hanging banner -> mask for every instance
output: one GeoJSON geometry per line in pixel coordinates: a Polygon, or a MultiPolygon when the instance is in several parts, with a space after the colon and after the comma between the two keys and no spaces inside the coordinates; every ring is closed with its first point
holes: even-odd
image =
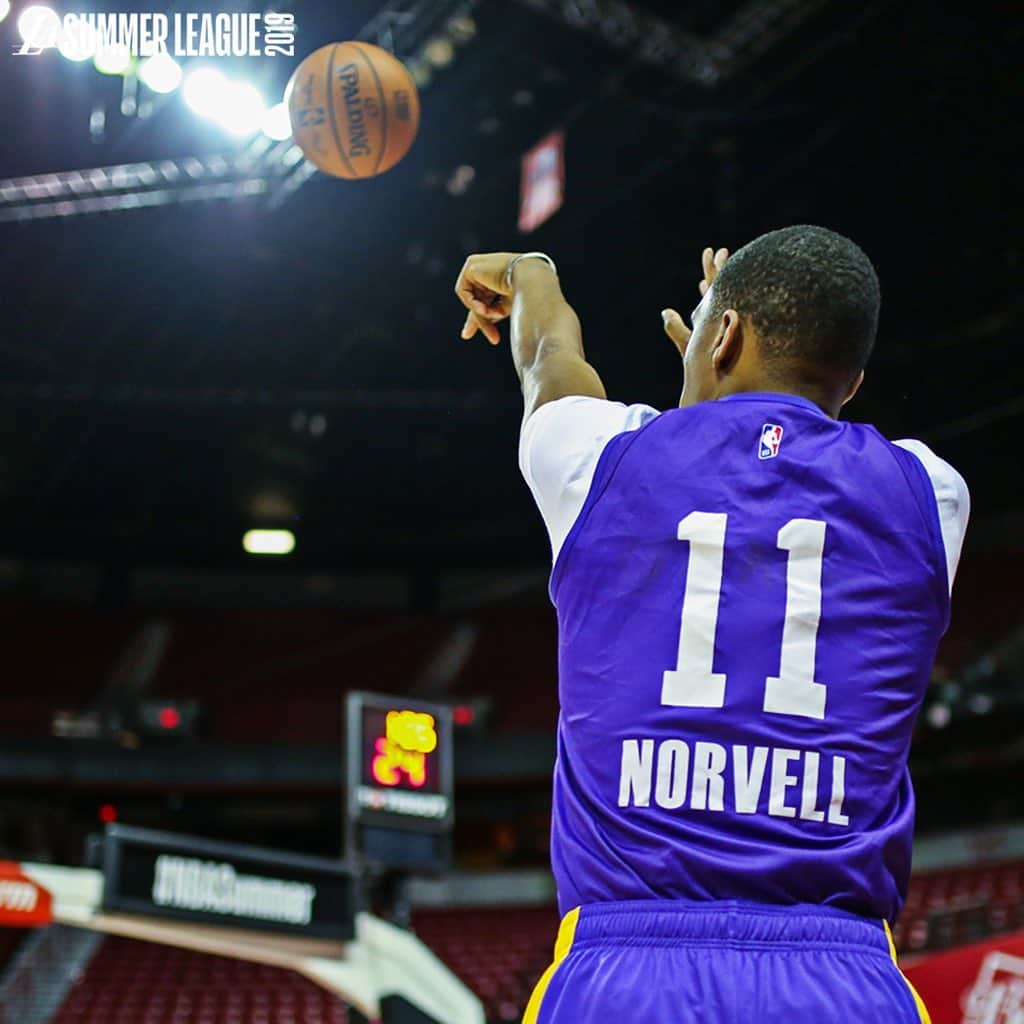
{"type": "Polygon", "coordinates": [[[928,1007],[933,1024],[1016,1024],[1024,1020],[1024,933],[1019,932],[992,940],[963,947],[924,958],[904,972],[928,1007]]]}
{"type": "Polygon", "coordinates": [[[18,863],[5,861],[0,861],[0,926],[23,928],[44,926],[52,922],[52,898],[50,893],[23,874],[18,863]]]}
{"type": "Polygon", "coordinates": [[[355,933],[357,882],[351,870],[338,861],[127,826],[110,825],[103,836],[104,910],[314,937],[351,940],[355,933]]]}
{"type": "Polygon", "coordinates": [[[564,201],[565,170],[564,161],[564,132],[560,130],[550,134],[528,152],[522,159],[521,194],[518,226],[521,233],[531,233],[560,209],[564,201]]]}

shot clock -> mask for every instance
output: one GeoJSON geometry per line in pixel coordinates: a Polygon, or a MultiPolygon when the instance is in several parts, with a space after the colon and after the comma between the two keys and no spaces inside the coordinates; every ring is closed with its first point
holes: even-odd
{"type": "Polygon", "coordinates": [[[346,773],[348,837],[347,848],[350,856],[385,866],[428,869],[442,868],[448,861],[453,820],[453,788],[451,710],[447,707],[406,698],[352,691],[346,701],[347,734],[346,773]]]}

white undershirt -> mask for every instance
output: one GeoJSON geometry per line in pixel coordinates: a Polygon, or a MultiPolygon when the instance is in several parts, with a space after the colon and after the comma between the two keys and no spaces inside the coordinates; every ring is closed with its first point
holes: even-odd
{"type": "MultiPolygon", "coordinates": [[[[553,563],[585,503],[601,453],[614,436],[641,428],[660,413],[646,405],[630,405],[582,396],[571,396],[547,403],[531,415],[523,425],[520,439],[519,460],[520,468],[542,515],[550,537],[553,563]]],[[[946,559],[950,590],[956,573],[970,510],[969,492],[962,476],[917,439],[892,442],[919,458],[926,471],[935,494],[946,559]]]]}

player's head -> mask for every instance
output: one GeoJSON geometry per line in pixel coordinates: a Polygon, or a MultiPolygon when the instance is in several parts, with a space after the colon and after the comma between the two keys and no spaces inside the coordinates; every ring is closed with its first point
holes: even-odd
{"type": "Polygon", "coordinates": [[[855,393],[874,344],[881,294],[876,273],[866,254],[848,238],[822,227],[799,225],[765,233],[731,255],[693,315],[693,333],[684,356],[685,380],[681,406],[741,391],[777,390],[807,395],[834,414],[855,393]]]}

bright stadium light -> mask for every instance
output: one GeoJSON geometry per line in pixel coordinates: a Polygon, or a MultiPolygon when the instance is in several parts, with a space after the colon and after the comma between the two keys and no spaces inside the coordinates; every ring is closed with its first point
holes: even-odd
{"type": "Polygon", "coordinates": [[[97,50],[94,59],[94,66],[102,73],[112,75],[122,75],[130,68],[132,61],[131,53],[128,47],[122,44],[115,44],[102,47],[97,50]]]}
{"type": "Polygon", "coordinates": [[[295,546],[295,536],[291,531],[282,530],[254,529],[246,532],[243,537],[243,548],[247,553],[265,555],[286,555],[292,552],[295,546]]]}
{"type": "Polygon", "coordinates": [[[143,83],[152,91],[159,94],[164,94],[172,92],[180,86],[183,76],[183,71],[179,64],[166,52],[162,52],[145,59],[140,66],[139,76],[143,83]]]}
{"type": "Polygon", "coordinates": [[[412,59],[407,62],[407,67],[416,85],[420,88],[424,88],[430,83],[433,74],[433,70],[429,62],[425,59],[412,59]]]}
{"type": "Polygon", "coordinates": [[[10,11],[10,4],[9,0],[0,0],[0,21],[2,21],[6,18],[10,11]]]}
{"type": "Polygon", "coordinates": [[[56,46],[61,32],[61,21],[56,12],[46,6],[34,5],[26,8],[18,18],[18,30],[24,42],[33,49],[43,49],[56,46]]]}
{"type": "Polygon", "coordinates": [[[80,21],[71,31],[65,30],[61,32],[57,47],[59,51],[65,58],[74,62],[81,62],[94,57],[97,51],[98,38],[94,26],[84,21],[80,21]]]}
{"type": "Polygon", "coordinates": [[[193,111],[203,117],[211,118],[215,116],[215,111],[223,101],[223,96],[228,86],[227,80],[223,74],[213,68],[200,68],[185,75],[183,92],[186,103],[193,111]]]}
{"type": "Polygon", "coordinates": [[[260,93],[253,85],[243,82],[229,82],[229,86],[223,102],[213,119],[231,134],[242,136],[251,134],[259,129],[267,113],[267,107],[260,93]]]}
{"type": "Polygon", "coordinates": [[[270,108],[265,115],[262,126],[263,133],[275,141],[282,141],[291,137],[292,129],[287,105],[282,101],[270,108]]]}
{"type": "Polygon", "coordinates": [[[258,130],[266,114],[266,106],[257,89],[248,83],[231,81],[212,68],[200,68],[186,76],[184,86],[184,97],[189,106],[198,114],[215,122],[232,134],[245,135],[258,130]]]}
{"type": "Polygon", "coordinates": [[[476,35],[477,27],[473,18],[467,14],[456,16],[449,20],[447,28],[450,36],[455,43],[461,45],[467,43],[476,35]]]}
{"type": "Polygon", "coordinates": [[[450,38],[438,37],[429,41],[424,48],[423,55],[430,64],[437,68],[446,68],[453,62],[455,55],[455,46],[450,38]]]}

